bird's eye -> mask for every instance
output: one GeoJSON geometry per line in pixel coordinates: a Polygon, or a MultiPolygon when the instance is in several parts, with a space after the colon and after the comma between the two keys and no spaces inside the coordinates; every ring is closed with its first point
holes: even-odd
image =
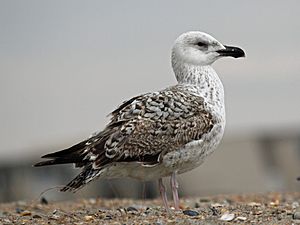
{"type": "Polygon", "coordinates": [[[197,42],[197,46],[201,47],[205,47],[207,45],[205,43],[201,42],[197,42]]]}

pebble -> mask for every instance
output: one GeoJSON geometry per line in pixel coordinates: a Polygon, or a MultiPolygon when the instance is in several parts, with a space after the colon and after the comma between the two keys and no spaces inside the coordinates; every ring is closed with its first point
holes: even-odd
{"type": "Polygon", "coordinates": [[[21,212],[20,215],[23,216],[30,216],[33,214],[31,212],[26,210],[26,211],[21,212]]]}
{"type": "Polygon", "coordinates": [[[255,215],[260,215],[264,212],[260,210],[258,211],[252,212],[254,216],[255,215]]]}
{"type": "Polygon", "coordinates": [[[295,209],[299,207],[299,203],[296,201],[292,203],[292,208],[295,209]]]}
{"type": "Polygon", "coordinates": [[[90,204],[96,204],[96,199],[92,198],[90,198],[89,201],[90,204]]]}
{"type": "Polygon", "coordinates": [[[256,206],[261,206],[261,204],[256,202],[252,202],[248,203],[248,205],[253,207],[255,206],[258,207],[256,206]]]}
{"type": "Polygon", "coordinates": [[[291,210],[287,210],[286,213],[288,215],[292,215],[293,214],[291,210]]]}
{"type": "Polygon", "coordinates": [[[184,209],[183,214],[190,216],[197,216],[200,214],[198,212],[191,210],[185,210],[184,209]]]}
{"type": "Polygon", "coordinates": [[[223,207],[225,205],[218,203],[213,203],[215,204],[211,204],[211,207],[217,208],[218,207],[223,207]]]}
{"type": "Polygon", "coordinates": [[[125,216],[127,212],[126,212],[124,208],[118,208],[117,211],[119,211],[122,216],[125,216]]]}
{"type": "Polygon", "coordinates": [[[236,220],[244,221],[248,218],[242,216],[238,216],[237,218],[236,216],[236,220]]]}
{"type": "Polygon", "coordinates": [[[220,218],[220,220],[225,221],[232,221],[235,217],[236,216],[232,213],[233,214],[229,213],[224,213],[220,218]]]}
{"type": "Polygon", "coordinates": [[[50,219],[57,220],[61,217],[59,215],[55,215],[55,214],[51,216],[50,219]]]}
{"type": "Polygon", "coordinates": [[[84,217],[86,221],[90,221],[93,220],[93,216],[87,215],[84,217]]]}
{"type": "Polygon", "coordinates": [[[159,220],[155,222],[155,225],[165,225],[162,223],[163,222],[159,220]]]}
{"type": "Polygon", "coordinates": [[[39,219],[42,218],[40,215],[36,214],[32,216],[34,217],[33,218],[39,219]]]}
{"type": "Polygon", "coordinates": [[[113,219],[111,215],[106,215],[104,219],[105,220],[109,220],[113,219]]]}
{"type": "Polygon", "coordinates": [[[111,224],[115,225],[121,225],[121,223],[116,221],[111,224]]]}
{"type": "Polygon", "coordinates": [[[214,207],[213,207],[208,208],[212,211],[212,215],[215,216],[217,216],[219,212],[218,209],[217,209],[214,207]]]}
{"type": "Polygon", "coordinates": [[[293,219],[298,220],[300,219],[300,212],[295,212],[293,215],[293,219]]]}
{"type": "Polygon", "coordinates": [[[10,224],[12,223],[12,221],[8,219],[4,219],[3,222],[10,224]]]}
{"type": "Polygon", "coordinates": [[[134,211],[138,212],[138,210],[134,207],[130,206],[126,209],[129,213],[129,211],[134,211]]]}
{"type": "Polygon", "coordinates": [[[272,206],[278,206],[280,202],[279,201],[277,198],[276,200],[269,203],[271,207],[272,206]]]}

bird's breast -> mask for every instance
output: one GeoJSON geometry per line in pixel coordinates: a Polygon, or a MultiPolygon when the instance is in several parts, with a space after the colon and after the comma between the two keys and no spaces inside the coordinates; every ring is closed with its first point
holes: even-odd
{"type": "Polygon", "coordinates": [[[225,122],[221,121],[221,122],[215,125],[211,131],[203,135],[201,139],[192,141],[186,144],[183,148],[176,151],[171,152],[167,154],[163,157],[163,163],[167,168],[171,168],[178,171],[179,173],[183,173],[193,169],[201,165],[210,154],[215,151],[221,140],[223,135],[225,126],[225,122]]]}

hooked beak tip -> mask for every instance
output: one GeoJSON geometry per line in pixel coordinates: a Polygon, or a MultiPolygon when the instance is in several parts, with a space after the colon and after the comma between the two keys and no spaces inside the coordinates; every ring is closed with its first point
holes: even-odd
{"type": "Polygon", "coordinates": [[[224,45],[225,49],[220,50],[216,51],[221,55],[219,56],[228,56],[236,58],[245,57],[245,53],[242,49],[238,47],[228,46],[224,45]]]}

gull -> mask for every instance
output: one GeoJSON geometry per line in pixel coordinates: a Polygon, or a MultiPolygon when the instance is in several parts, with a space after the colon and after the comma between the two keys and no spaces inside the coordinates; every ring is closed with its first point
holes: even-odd
{"type": "Polygon", "coordinates": [[[41,166],[72,163],[77,167],[82,168],[81,172],[60,191],[76,191],[97,178],[111,178],[130,177],[145,181],[157,179],[160,193],[165,208],[170,214],[170,210],[167,200],[166,189],[163,183],[163,177],[170,177],[170,184],[172,191],[175,210],[179,210],[178,183],[175,176],[191,170],[201,165],[204,161],[218,146],[224,133],[225,123],[224,89],[221,81],[211,65],[219,58],[231,56],[235,58],[244,57],[245,53],[241,48],[223,45],[209,34],[198,31],[191,31],[182,34],[176,39],[172,49],[171,60],[174,73],[178,83],[160,91],[139,95],[124,102],[110,114],[111,118],[109,123],[103,130],[92,135],[87,139],[69,148],[42,156],[48,160],[37,163],[33,166],[41,166]]]}

